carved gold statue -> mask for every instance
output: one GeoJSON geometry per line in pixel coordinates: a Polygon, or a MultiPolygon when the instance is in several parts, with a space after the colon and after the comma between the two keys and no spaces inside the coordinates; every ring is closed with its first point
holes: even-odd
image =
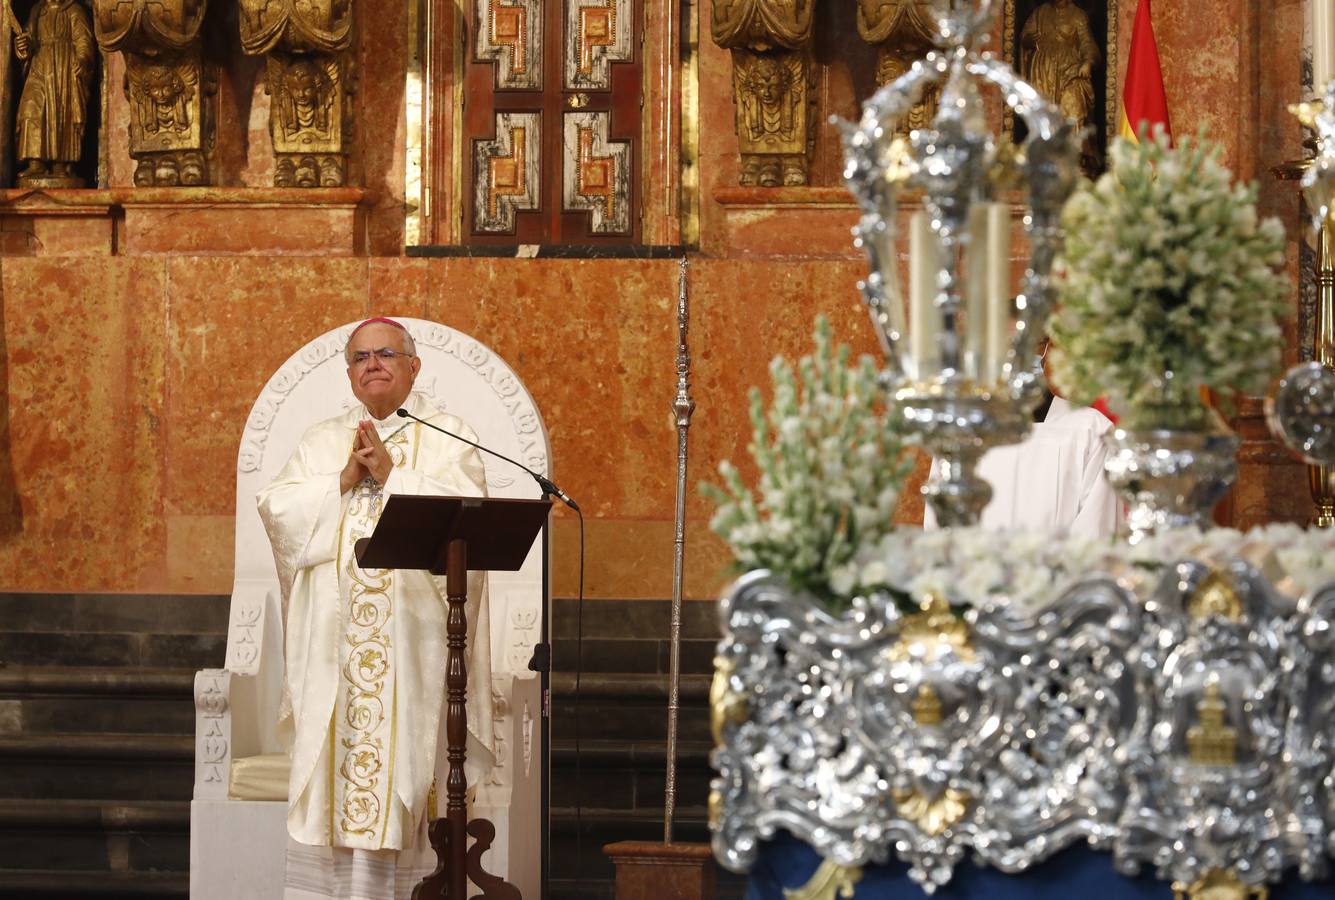
{"type": "MultiPolygon", "coordinates": [[[[923,57],[934,48],[935,28],[930,17],[929,0],[858,0],[857,20],[860,37],[878,49],[877,84],[883,86],[906,73],[914,61],[923,57]]],[[[904,133],[927,126],[935,116],[939,101],[939,85],[929,85],[922,98],[900,123],[900,131],[904,133]]]]}
{"type": "Polygon", "coordinates": [[[210,163],[215,144],[218,68],[203,57],[200,35],[208,0],[94,0],[97,39],[104,52],[124,52],[126,67],[125,90],[130,103],[129,143],[131,157],[137,161],[134,179],[136,186],[204,185],[212,182],[210,163]]]}
{"type": "Polygon", "coordinates": [[[87,11],[75,0],[40,0],[32,9],[26,29],[15,36],[15,53],[24,64],[26,76],[17,111],[15,156],[26,165],[17,178],[20,187],[80,187],[84,183],[73,171],[81,156],[96,55],[95,43],[87,11]]]}
{"type": "Polygon", "coordinates": [[[814,140],[812,86],[814,67],[811,51],[815,0],[714,0],[712,34],[718,46],[732,50],[734,99],[737,107],[736,128],[741,156],[740,184],[768,186],[807,184],[809,159],[814,140]]]}
{"type": "Polygon", "coordinates": [[[1033,11],[1025,23],[1020,38],[1020,74],[1044,95],[1060,106],[1064,114],[1082,126],[1089,124],[1094,102],[1093,69],[1100,62],[1102,55],[1092,33],[1087,14],[1071,0],[1047,0],[1033,11]]]}
{"type": "Polygon", "coordinates": [[[351,95],[354,85],[351,49],[353,37],[352,0],[322,0],[300,3],[289,0],[241,0],[241,33],[243,50],[250,55],[266,54],[266,88],[271,99],[270,128],[276,162],[274,184],[281,187],[329,187],[346,185],[351,115],[351,95]]]}

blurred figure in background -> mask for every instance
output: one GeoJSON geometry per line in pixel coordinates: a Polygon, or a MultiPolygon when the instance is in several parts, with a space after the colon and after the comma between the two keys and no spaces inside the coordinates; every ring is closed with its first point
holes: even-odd
{"type": "MultiPolygon", "coordinates": [[[[992,449],[981,458],[977,472],[992,486],[993,496],[980,518],[980,525],[989,529],[1026,528],[1050,532],[1055,536],[1112,537],[1122,518],[1120,502],[1104,476],[1103,467],[1106,452],[1102,437],[1113,425],[1107,416],[1092,407],[1076,407],[1045,389],[1045,400],[1035,409],[1033,430],[1023,442],[992,449]]],[[[925,528],[937,528],[932,509],[926,506],[924,524],[925,528]]],[[[1045,363],[1048,343],[1043,341],[1039,364],[1045,363]]]]}

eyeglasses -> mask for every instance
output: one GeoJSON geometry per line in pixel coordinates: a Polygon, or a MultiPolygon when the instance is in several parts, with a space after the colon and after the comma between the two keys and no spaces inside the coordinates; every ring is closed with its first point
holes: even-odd
{"type": "Polygon", "coordinates": [[[370,351],[363,350],[350,353],[351,364],[358,367],[365,366],[373,355],[384,365],[392,364],[396,359],[413,357],[415,354],[402,351],[397,351],[390,348],[383,347],[370,351]]]}

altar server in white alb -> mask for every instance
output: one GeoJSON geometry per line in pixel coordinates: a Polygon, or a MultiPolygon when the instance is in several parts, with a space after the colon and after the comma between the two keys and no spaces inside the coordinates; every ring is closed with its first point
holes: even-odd
{"type": "MultiPolygon", "coordinates": [[[[1028,437],[1020,443],[993,448],[982,456],[976,472],[991,485],[993,493],[978,522],[982,527],[994,530],[1022,528],[1046,532],[1058,537],[1073,536],[1094,538],[1114,536],[1122,516],[1120,502],[1102,470],[1106,454],[1102,436],[1113,426],[1109,419],[1093,407],[1075,407],[1065,399],[1049,393],[1035,413],[1035,423],[1028,437]]],[[[924,528],[936,528],[934,515],[929,505],[924,513],[924,528]]],[[[1040,364],[1046,357],[1046,346],[1040,364]]]]}
{"type": "MultiPolygon", "coordinates": [[[[371,534],[388,497],[395,494],[485,495],[484,467],[476,449],[395,414],[398,407],[473,441],[474,433],[457,418],[441,412],[412,388],[421,366],[412,338],[401,324],[378,316],[356,327],[345,351],[355,407],[310,428],[277,479],[258,494],[259,509],[273,549],[286,611],[286,672],[282,723],[291,741],[286,898],[407,898],[416,882],[435,868],[435,856],[426,839],[426,814],[434,777],[443,788],[447,771],[443,719],[447,608],[445,579],[422,571],[361,569],[353,554],[354,541],[371,534]]],[[[467,783],[474,785],[495,759],[489,687],[491,666],[488,612],[483,574],[472,573],[468,585],[467,783]]]]}

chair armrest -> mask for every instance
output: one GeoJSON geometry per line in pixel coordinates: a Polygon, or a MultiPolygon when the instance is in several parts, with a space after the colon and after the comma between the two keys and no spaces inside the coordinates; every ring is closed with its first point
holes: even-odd
{"type": "Polygon", "coordinates": [[[230,700],[232,673],[225,669],[206,669],[197,672],[194,684],[195,710],[196,714],[194,799],[227,799],[232,753],[232,725],[230,700]]]}

